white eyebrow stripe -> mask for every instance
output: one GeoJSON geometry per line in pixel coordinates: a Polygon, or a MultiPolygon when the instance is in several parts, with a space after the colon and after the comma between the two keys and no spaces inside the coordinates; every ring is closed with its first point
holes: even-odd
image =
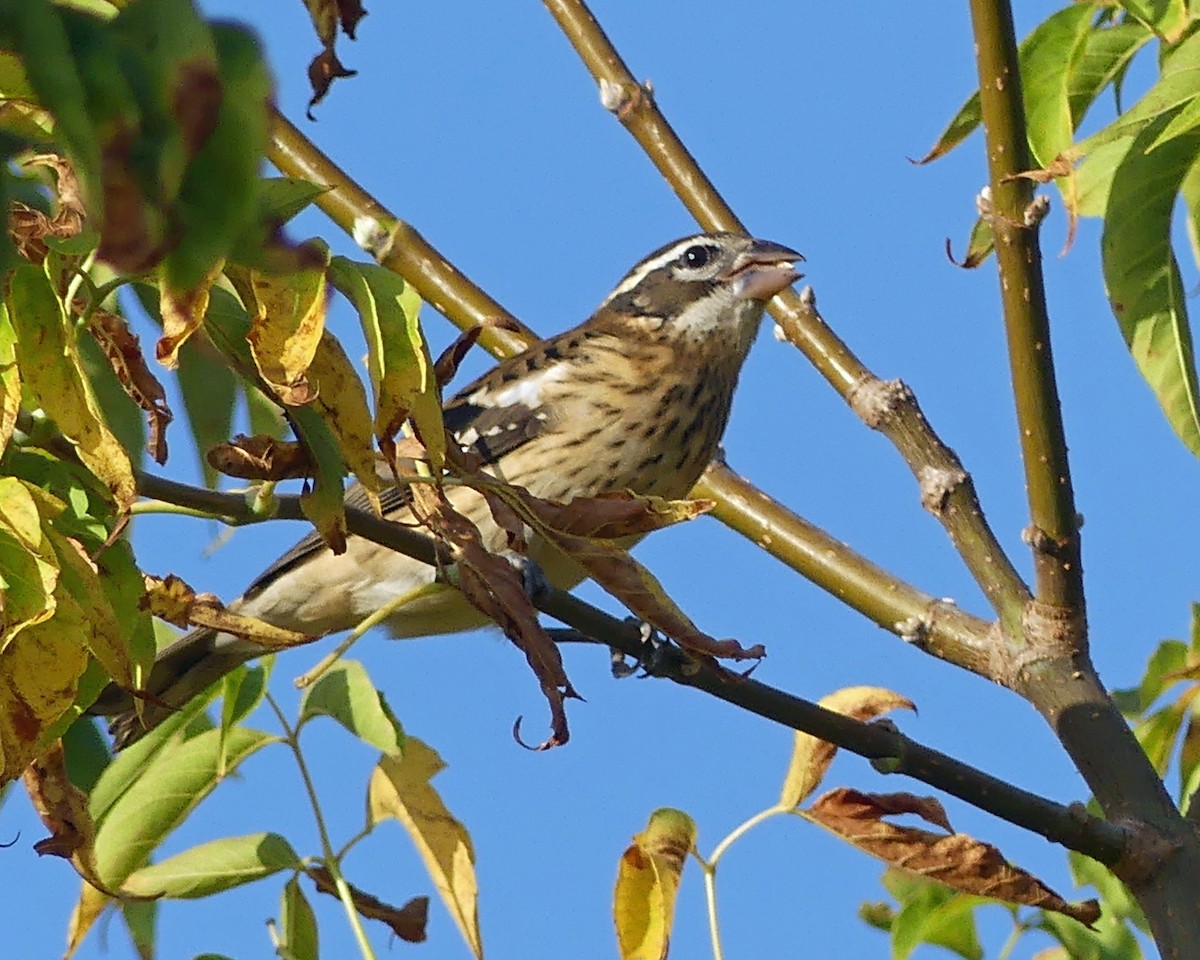
{"type": "Polygon", "coordinates": [[[655,258],[644,262],[634,269],[609,295],[604,301],[602,306],[618,296],[631,290],[644,280],[647,275],[663,267],[677,258],[688,247],[704,239],[704,236],[693,236],[681,240],[655,258]]]}

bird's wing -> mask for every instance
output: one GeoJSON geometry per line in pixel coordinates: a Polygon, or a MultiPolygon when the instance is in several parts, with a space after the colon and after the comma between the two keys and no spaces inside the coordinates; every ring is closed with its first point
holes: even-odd
{"type": "MultiPolygon", "coordinates": [[[[480,458],[483,465],[490,465],[532,440],[545,429],[550,419],[541,401],[541,389],[547,382],[558,379],[562,356],[548,341],[532,348],[524,354],[509,358],[460,391],[445,404],[443,412],[446,427],[464,449],[480,458]]],[[[304,537],[263,571],[248,587],[243,597],[249,598],[310,557],[326,548],[319,534],[312,532],[304,537]]],[[[407,488],[391,486],[381,490],[380,501],[383,517],[393,518],[409,504],[407,488]]],[[[346,489],[345,503],[348,507],[367,510],[372,506],[362,485],[356,482],[346,489]]]]}

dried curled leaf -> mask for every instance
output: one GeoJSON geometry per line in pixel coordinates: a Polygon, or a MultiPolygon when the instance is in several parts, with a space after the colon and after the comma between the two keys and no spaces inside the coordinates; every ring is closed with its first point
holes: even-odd
{"type": "MultiPolygon", "coordinates": [[[[583,566],[594,580],[641,618],[691,651],[705,655],[736,660],[761,659],[766,653],[761,644],[746,648],[733,639],[719,641],[700,630],[666,593],[661,584],[651,572],[626,552],[630,537],[609,539],[590,534],[586,537],[557,528],[552,524],[563,521],[602,532],[635,526],[628,515],[620,521],[604,517],[604,500],[610,500],[610,510],[621,498],[589,498],[578,508],[536,498],[519,486],[498,484],[491,478],[476,475],[463,480],[491,497],[501,499],[535,531],[583,566]]],[[[649,529],[674,523],[710,509],[708,502],[666,501],[660,499],[634,497],[642,502],[637,523],[649,529]]]]}
{"type": "Polygon", "coordinates": [[[1070,904],[1029,873],[1007,862],[996,847],[960,833],[943,834],[889,823],[882,818],[897,814],[914,814],[948,830],[952,829],[938,800],[906,794],[872,794],[841,787],[822,796],[811,807],[797,811],[853,845],[891,865],[936,881],[959,891],[1062,913],[1090,926],[1101,914],[1096,900],[1070,904]]]}
{"type": "Polygon", "coordinates": [[[311,476],[313,469],[306,448],[301,444],[264,435],[249,436],[237,435],[231,441],[215,445],[205,454],[208,464],[222,474],[243,479],[273,481],[311,476]]]}
{"type": "Polygon", "coordinates": [[[411,487],[413,512],[428,528],[444,548],[457,573],[457,585],[469,602],[496,623],[516,646],[523,651],[551,708],[551,736],[536,748],[542,750],[565,744],[570,737],[564,706],[567,698],[579,698],[566,674],[559,649],[539,622],[538,615],[527,594],[521,574],[509,561],[488,551],[480,541],[478,529],[449,503],[442,488],[427,484],[415,484],[411,487]]]}
{"type": "Polygon", "coordinates": [[[214,595],[206,593],[198,594],[179,577],[172,575],[162,578],[146,575],[146,607],[152,614],[180,627],[194,625],[207,627],[246,638],[271,649],[283,649],[314,642],[315,636],[279,628],[255,618],[241,615],[228,610],[214,595]]]}
{"type": "MultiPolygon", "coordinates": [[[[838,749],[835,745],[809,734],[797,731],[795,735],[792,756],[781,792],[780,805],[793,808],[807,798],[820,785],[838,749]]],[[[883,687],[857,686],[840,689],[822,698],[819,706],[862,721],[870,720],[896,709],[917,710],[912,701],[883,687]]]]}
{"type": "Polygon", "coordinates": [[[151,899],[125,895],[111,889],[101,881],[97,867],[94,846],[96,831],[89,811],[87,795],[72,783],[67,775],[62,740],[56,740],[47,751],[33,761],[25,771],[23,780],[32,804],[51,836],[34,844],[34,850],[40,855],[55,855],[67,859],[85,882],[108,897],[130,900],[151,899]]]}
{"type": "Polygon", "coordinates": [[[35,263],[41,263],[49,250],[44,239],[48,237],[65,238],[77,236],[82,232],[86,215],[78,180],[68,160],[54,154],[42,154],[30,158],[25,162],[25,166],[45,166],[54,170],[57,179],[54,215],[49,217],[42,212],[19,201],[12,201],[8,214],[8,229],[21,256],[35,263]]]}
{"type": "Polygon", "coordinates": [[[89,317],[88,328],[108,360],[126,394],[146,413],[148,428],[147,450],[157,463],[164,464],[167,458],[166,427],[174,417],[166,402],[166,394],[161,384],[151,372],[141,351],[139,339],[130,329],[125,317],[97,308],[89,317]]]}
{"type": "MultiPolygon", "coordinates": [[[[396,936],[407,942],[415,943],[424,942],[427,937],[426,930],[429,900],[425,895],[412,898],[400,907],[395,907],[348,883],[354,908],[361,916],[381,922],[388,926],[396,936]]],[[[337,898],[339,894],[330,872],[325,867],[309,867],[304,871],[314,883],[318,891],[337,898]]]]}

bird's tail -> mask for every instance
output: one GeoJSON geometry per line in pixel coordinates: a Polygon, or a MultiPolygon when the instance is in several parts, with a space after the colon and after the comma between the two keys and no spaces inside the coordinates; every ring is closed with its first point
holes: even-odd
{"type": "Polygon", "coordinates": [[[140,718],[135,707],[133,694],[111,683],[88,710],[90,714],[111,717],[109,730],[114,739],[114,748],[119,750],[135,742],[188,702],[240,665],[263,654],[263,648],[244,639],[208,628],[198,628],[178,638],[159,652],[143,690],[153,698],[142,699],[140,718]]]}

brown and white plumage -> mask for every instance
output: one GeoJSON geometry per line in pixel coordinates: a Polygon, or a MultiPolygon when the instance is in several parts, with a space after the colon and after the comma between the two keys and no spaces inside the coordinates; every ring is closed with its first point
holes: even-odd
{"type": "MultiPolygon", "coordinates": [[[[559,501],[623,490],[672,498],[685,497],[715,453],[726,424],[738,375],[758,328],[766,300],[795,280],[797,253],[779,245],[730,234],[702,234],[667,244],[634,267],[587,321],[498,364],[445,403],[445,422],[450,431],[500,479],[526,488],[535,496],[559,501]]],[[[345,554],[334,556],[313,533],[268,568],[232,606],[243,613],[290,629],[319,634],[347,629],[394,599],[434,579],[433,568],[360,538],[350,537],[345,554]]],[[[231,635],[197,629],[161,651],[147,686],[150,693],[177,708],[241,663],[264,652],[257,644],[231,635]]],[[[386,623],[393,637],[406,637],[459,631],[485,623],[483,617],[456,592],[444,591],[403,606],[386,623]]],[[[454,505],[479,526],[485,545],[498,551],[506,540],[477,493],[462,487],[447,490],[454,505]]],[[[533,543],[530,550],[552,584],[567,589],[583,578],[578,566],[543,544],[533,543]]],[[[403,493],[392,488],[384,497],[385,515],[402,522],[414,521],[403,493]]],[[[129,696],[112,688],[98,702],[97,713],[129,709],[129,696]]],[[[119,743],[134,739],[140,731],[129,713],[114,723],[119,743]]],[[[162,707],[146,705],[147,722],[154,724],[167,714],[162,707]]],[[[361,492],[351,487],[347,501],[366,506],[361,492]]]]}

